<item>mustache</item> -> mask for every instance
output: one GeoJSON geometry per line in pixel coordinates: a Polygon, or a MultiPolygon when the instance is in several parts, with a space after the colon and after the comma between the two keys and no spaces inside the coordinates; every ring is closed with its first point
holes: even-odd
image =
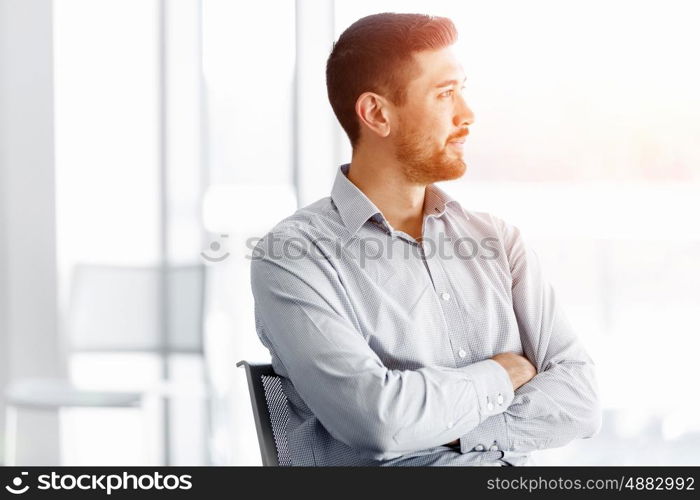
{"type": "Polygon", "coordinates": [[[453,140],[460,139],[467,136],[469,133],[469,129],[466,129],[466,127],[463,131],[450,137],[448,140],[448,142],[453,140]]]}

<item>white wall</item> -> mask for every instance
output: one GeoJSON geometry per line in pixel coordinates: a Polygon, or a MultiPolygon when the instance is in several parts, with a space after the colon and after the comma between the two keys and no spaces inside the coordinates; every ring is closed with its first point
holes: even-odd
{"type": "MultiPolygon", "coordinates": [[[[0,0],[0,367],[0,388],[4,389],[9,379],[27,376],[57,376],[61,370],[58,352],[57,327],[54,188],[52,50],[52,4],[50,0],[0,0]]],[[[57,419],[53,416],[23,415],[21,419],[21,453],[18,457],[18,464],[55,464],[58,460],[57,419]]],[[[4,401],[0,399],[0,414],[4,415],[4,401]]]]}
{"type": "Polygon", "coordinates": [[[304,206],[329,195],[340,162],[350,162],[350,156],[342,157],[339,152],[339,127],[326,96],[325,69],[327,59],[333,46],[334,38],[334,2],[317,2],[313,0],[296,0],[296,29],[295,104],[294,129],[296,146],[295,151],[295,182],[300,206],[304,206]]]}

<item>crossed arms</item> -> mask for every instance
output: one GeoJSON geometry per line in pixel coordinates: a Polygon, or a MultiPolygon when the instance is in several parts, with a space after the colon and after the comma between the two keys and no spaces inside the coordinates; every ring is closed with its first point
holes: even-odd
{"type": "MultiPolygon", "coordinates": [[[[261,340],[274,350],[299,395],[333,437],[371,458],[385,460],[459,439],[461,452],[470,452],[477,443],[498,443],[501,450],[526,452],[537,449],[561,446],[576,438],[593,436],[600,427],[600,412],[592,361],[585,352],[559,308],[550,287],[542,281],[537,257],[525,247],[517,229],[497,220],[511,268],[513,307],[516,314],[524,356],[504,354],[459,368],[428,366],[413,370],[394,370],[387,368],[358,331],[348,312],[350,301],[332,265],[323,258],[293,259],[255,259],[251,267],[251,283],[262,324],[261,340]]],[[[303,250],[297,234],[290,232],[295,238],[276,238],[277,244],[286,244],[288,251],[303,250]]]]}
{"type": "Polygon", "coordinates": [[[594,364],[580,343],[557,301],[552,287],[544,280],[536,254],[526,246],[517,228],[495,218],[500,228],[511,268],[513,308],[516,316],[525,358],[532,363],[537,374],[517,389],[509,406],[503,413],[489,418],[459,439],[462,453],[470,451],[477,445],[497,442],[500,450],[522,452],[562,446],[577,438],[590,438],[599,431],[602,422],[594,364]]]}

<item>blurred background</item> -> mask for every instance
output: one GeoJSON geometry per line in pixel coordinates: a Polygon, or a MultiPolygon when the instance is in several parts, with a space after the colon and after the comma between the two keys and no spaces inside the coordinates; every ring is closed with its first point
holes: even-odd
{"type": "Polygon", "coordinates": [[[468,77],[467,100],[477,116],[466,149],[469,171],[462,179],[442,185],[468,209],[489,211],[518,226],[538,253],[571,321],[597,364],[605,412],[603,429],[596,438],[533,454],[536,464],[700,464],[700,422],[696,383],[700,299],[700,67],[695,62],[700,41],[693,1],[509,1],[269,0],[258,2],[215,0],[0,0],[0,463],[28,465],[244,465],[261,463],[244,373],[234,365],[240,359],[263,361],[270,359],[255,334],[249,276],[251,242],[297,208],[329,194],[337,166],[350,160],[350,148],[326,100],[324,66],[333,41],[357,18],[380,11],[418,12],[451,17],[460,31],[458,50],[468,77]]]}

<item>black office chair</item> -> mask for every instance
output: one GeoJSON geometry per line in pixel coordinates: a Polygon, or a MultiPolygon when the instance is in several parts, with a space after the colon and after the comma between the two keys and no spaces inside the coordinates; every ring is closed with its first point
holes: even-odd
{"type": "Polygon", "coordinates": [[[264,466],[292,466],[286,433],[286,427],[289,420],[289,412],[287,399],[283,391],[280,377],[276,375],[270,364],[250,363],[242,359],[235,366],[245,368],[262,461],[264,466]]]}

